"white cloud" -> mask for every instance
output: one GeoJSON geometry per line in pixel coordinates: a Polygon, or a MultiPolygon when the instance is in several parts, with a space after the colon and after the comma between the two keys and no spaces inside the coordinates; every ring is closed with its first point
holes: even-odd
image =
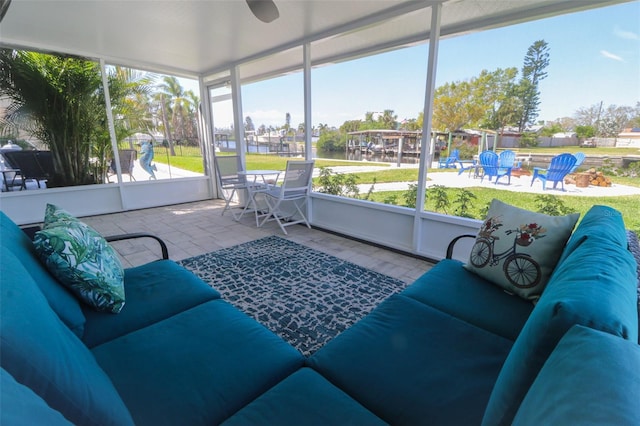
{"type": "Polygon", "coordinates": [[[603,57],[614,60],[622,62],[624,62],[624,59],[621,57],[605,50],[601,50],[600,53],[603,57]]]}
{"type": "Polygon", "coordinates": [[[614,29],[614,35],[615,35],[620,38],[630,40],[640,40],[640,35],[631,31],[627,31],[620,28],[620,27],[616,26],[614,29]]]}

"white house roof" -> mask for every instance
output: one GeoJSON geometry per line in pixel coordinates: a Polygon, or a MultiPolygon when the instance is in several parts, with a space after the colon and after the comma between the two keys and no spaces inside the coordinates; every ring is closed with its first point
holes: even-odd
{"type": "MultiPolygon", "coordinates": [[[[429,36],[432,4],[438,0],[275,0],[281,16],[271,23],[264,23],[253,16],[244,0],[13,0],[0,26],[0,43],[5,46],[75,54],[101,59],[109,63],[192,77],[200,75],[214,77],[217,72],[228,69],[230,65],[244,63],[240,70],[242,80],[254,80],[278,73],[299,69],[302,63],[302,43],[311,42],[311,58],[314,65],[338,61],[347,57],[426,40],[429,36]]],[[[443,0],[441,36],[449,36],[623,2],[628,0],[443,0]]]]}

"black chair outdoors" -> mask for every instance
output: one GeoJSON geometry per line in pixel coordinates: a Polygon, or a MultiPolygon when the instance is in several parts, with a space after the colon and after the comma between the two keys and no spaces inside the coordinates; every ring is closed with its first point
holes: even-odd
{"type": "MultiPolygon", "coordinates": [[[[133,175],[133,171],[135,163],[137,159],[137,151],[134,149],[122,149],[118,151],[118,154],[123,177],[126,173],[128,175],[130,181],[137,181],[133,175]]],[[[107,181],[110,182],[110,177],[117,174],[116,170],[116,166],[115,159],[112,158],[110,162],[109,168],[107,172],[107,181]]]]}
{"type": "Polygon", "coordinates": [[[32,180],[36,181],[38,188],[41,188],[41,182],[51,180],[54,175],[53,157],[50,151],[27,150],[25,151],[14,151],[2,152],[8,166],[15,170],[18,170],[24,181],[32,180]]]}

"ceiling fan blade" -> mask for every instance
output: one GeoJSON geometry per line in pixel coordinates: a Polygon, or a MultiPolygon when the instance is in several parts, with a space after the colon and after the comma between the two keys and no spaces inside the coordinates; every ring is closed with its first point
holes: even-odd
{"type": "Polygon", "coordinates": [[[246,0],[246,2],[253,14],[260,20],[266,23],[270,23],[279,17],[279,13],[278,9],[273,0],[246,0]]]}
{"type": "Polygon", "coordinates": [[[11,2],[11,0],[0,0],[0,22],[2,21],[8,9],[11,2]]]}

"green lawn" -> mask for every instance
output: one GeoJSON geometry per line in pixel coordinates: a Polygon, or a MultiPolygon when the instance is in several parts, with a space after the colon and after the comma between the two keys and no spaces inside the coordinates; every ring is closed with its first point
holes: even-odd
{"type": "MultiPolygon", "coordinates": [[[[583,215],[594,204],[608,205],[621,211],[627,227],[635,232],[640,233],[640,196],[592,197],[584,197],[555,194],[566,207],[583,215]]],[[[469,213],[477,219],[481,219],[485,208],[493,198],[498,198],[507,203],[531,210],[537,210],[536,194],[514,192],[488,188],[473,187],[468,189],[477,197],[469,213]]],[[[389,168],[383,171],[357,173],[357,184],[372,184],[375,177],[376,183],[395,182],[415,182],[418,178],[418,168],[389,168]]],[[[560,147],[558,148],[545,148],[523,149],[519,151],[544,152],[576,152],[581,150],[589,155],[629,155],[640,154],[640,150],[633,148],[626,149],[616,148],[594,148],[560,147]]],[[[250,154],[246,157],[247,169],[267,169],[284,170],[289,158],[268,155],[250,154]]],[[[155,156],[154,161],[167,164],[168,161],[172,166],[204,174],[202,158],[198,156],[182,156],[168,157],[160,154],[155,156]]],[[[316,159],[316,167],[356,166],[368,166],[373,163],[316,159]]],[[[396,195],[396,204],[403,205],[403,191],[374,192],[371,197],[371,201],[382,202],[396,195]]],[[[611,176],[613,183],[640,187],[640,178],[611,176]]],[[[459,191],[448,187],[449,199],[453,201],[459,191]]],[[[434,211],[433,201],[427,199],[426,210],[434,211]]],[[[455,170],[431,169],[427,172],[457,172],[455,170]]],[[[453,214],[455,209],[455,204],[449,210],[442,213],[453,214]]],[[[389,163],[380,163],[379,166],[389,166],[389,163]]]]}
{"type": "MultiPolygon", "coordinates": [[[[159,153],[154,156],[154,161],[163,164],[169,164],[174,167],[192,171],[198,173],[204,173],[204,169],[202,157],[198,155],[186,156],[179,156],[167,157],[166,154],[159,153]]],[[[285,170],[287,161],[292,158],[282,157],[271,155],[247,154],[246,159],[246,165],[248,170],[262,170],[266,169],[273,170],[285,170]]],[[[336,160],[326,160],[320,159],[315,162],[316,167],[356,166],[370,166],[370,163],[336,160]]],[[[382,167],[389,167],[388,163],[380,163],[374,165],[382,167]]]]}
{"type": "MultiPolygon", "coordinates": [[[[253,154],[248,154],[246,157],[246,165],[248,170],[255,169],[262,169],[285,170],[287,161],[290,160],[296,160],[296,158],[278,157],[280,156],[253,154]]],[[[315,168],[324,167],[347,166],[371,166],[373,163],[356,162],[352,161],[334,160],[316,159],[315,164],[315,168]]],[[[383,167],[389,167],[388,163],[377,163],[373,165],[383,167]]]]}
{"type": "MultiPolygon", "coordinates": [[[[640,195],[628,196],[596,197],[585,197],[553,194],[571,211],[578,212],[583,216],[592,206],[598,204],[611,206],[621,212],[625,223],[626,227],[640,234],[640,195]]],[[[477,197],[473,202],[469,212],[472,217],[479,219],[484,219],[484,210],[493,198],[497,198],[506,203],[520,207],[524,209],[535,211],[539,210],[539,204],[536,200],[538,194],[507,191],[496,189],[476,187],[466,188],[477,197]]],[[[371,197],[372,201],[381,202],[395,195],[398,205],[404,205],[403,191],[374,192],[371,197]]],[[[446,211],[440,213],[453,214],[456,206],[454,201],[460,190],[454,188],[446,188],[452,206],[446,211]]],[[[427,198],[425,209],[429,211],[435,211],[433,200],[427,198]]]]}

